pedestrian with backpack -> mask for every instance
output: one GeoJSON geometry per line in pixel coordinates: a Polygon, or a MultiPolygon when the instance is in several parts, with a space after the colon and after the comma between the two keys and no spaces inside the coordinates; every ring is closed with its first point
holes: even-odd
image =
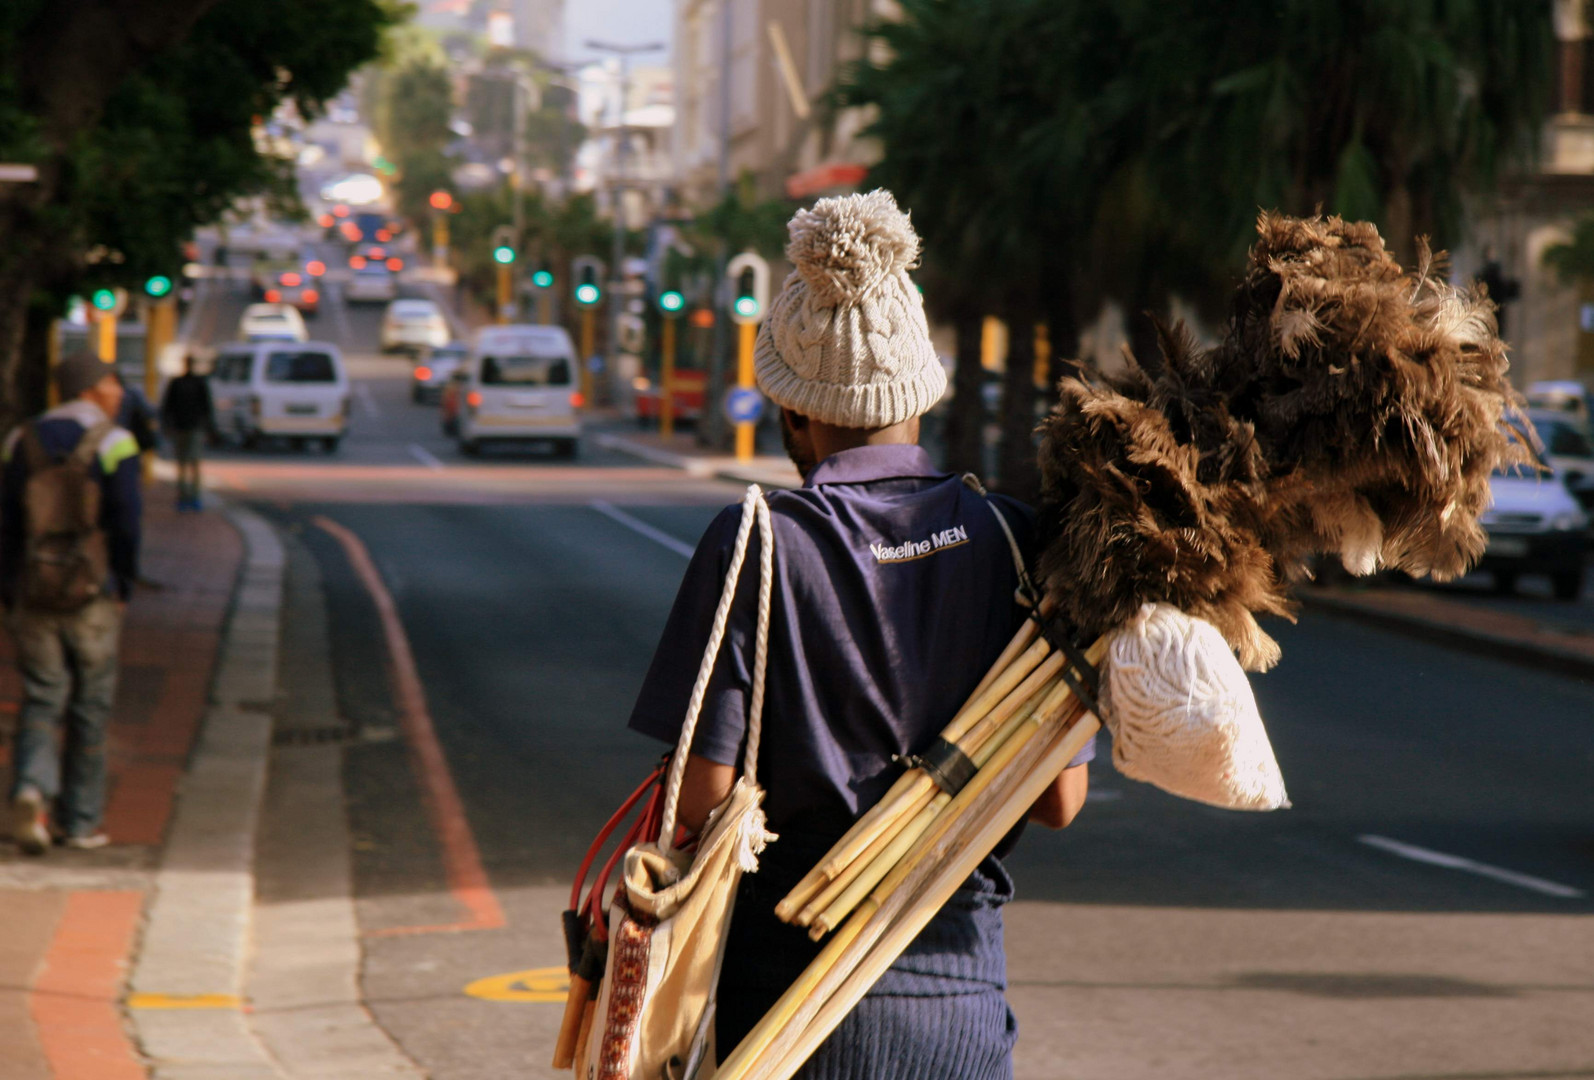
{"type": "Polygon", "coordinates": [[[138,446],[132,434],[114,424],[124,391],[112,367],[87,352],[62,360],[53,375],[61,404],[11,431],[0,451],[0,596],[14,640],[25,691],[15,737],[11,799],[14,835],[23,852],[41,856],[51,844],[50,811],[65,846],[92,850],[110,842],[101,828],[106,774],[106,732],[116,686],[119,638],[124,610],[137,574],[141,512],[138,446]],[[64,722],[63,752],[57,756],[55,727],[64,722]]]}

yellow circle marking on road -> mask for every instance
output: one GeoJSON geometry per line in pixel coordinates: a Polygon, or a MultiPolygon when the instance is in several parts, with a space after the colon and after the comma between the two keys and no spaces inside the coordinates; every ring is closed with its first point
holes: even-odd
{"type": "Polygon", "coordinates": [[[567,1000],[569,989],[569,973],[564,967],[547,967],[509,973],[476,980],[463,988],[466,994],[483,1000],[503,1002],[533,1002],[562,1003],[567,1000]]]}
{"type": "Polygon", "coordinates": [[[241,1007],[240,998],[234,995],[220,994],[174,995],[154,993],[134,993],[126,999],[127,1007],[133,1009],[156,1010],[177,1010],[206,1009],[235,1010],[241,1007]]]}

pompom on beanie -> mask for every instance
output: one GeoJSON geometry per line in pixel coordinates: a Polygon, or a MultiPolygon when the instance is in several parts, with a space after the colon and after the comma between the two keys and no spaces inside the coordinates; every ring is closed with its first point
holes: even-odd
{"type": "Polygon", "coordinates": [[[871,193],[821,199],[811,209],[798,211],[789,223],[790,239],[785,253],[795,268],[783,284],[758,335],[754,355],[756,381],[773,403],[824,423],[851,428],[883,428],[923,414],[938,402],[947,388],[946,373],[931,344],[921,296],[907,273],[918,262],[919,238],[889,192],[879,188],[871,193]]]}

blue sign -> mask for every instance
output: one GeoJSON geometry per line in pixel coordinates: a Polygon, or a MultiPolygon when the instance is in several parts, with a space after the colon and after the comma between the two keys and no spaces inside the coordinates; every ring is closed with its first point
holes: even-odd
{"type": "Polygon", "coordinates": [[[756,424],[763,415],[765,402],[761,393],[754,388],[738,387],[731,390],[726,396],[724,408],[727,417],[734,423],[743,423],[756,424]]]}

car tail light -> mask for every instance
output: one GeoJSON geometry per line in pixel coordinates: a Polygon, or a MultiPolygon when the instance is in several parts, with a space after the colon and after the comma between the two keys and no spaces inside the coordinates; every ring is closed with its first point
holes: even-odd
{"type": "Polygon", "coordinates": [[[325,263],[319,260],[312,260],[307,264],[306,269],[309,274],[314,277],[318,277],[324,275],[326,271],[326,267],[325,263]]]}
{"type": "Polygon", "coordinates": [[[324,229],[331,228],[335,220],[332,214],[324,213],[318,217],[317,222],[320,227],[324,229]]]}
{"type": "Polygon", "coordinates": [[[350,269],[358,270],[364,268],[366,264],[366,260],[363,256],[355,255],[350,257],[348,261],[350,269]]]}
{"type": "Polygon", "coordinates": [[[417,366],[414,370],[414,377],[419,380],[424,381],[429,381],[432,377],[432,372],[430,368],[423,365],[417,366]]]}
{"type": "Polygon", "coordinates": [[[385,249],[378,247],[372,247],[367,253],[368,258],[378,260],[384,259],[386,255],[385,249]]]}
{"type": "Polygon", "coordinates": [[[286,287],[296,287],[300,285],[302,281],[301,276],[296,272],[285,272],[279,277],[280,284],[286,287]]]}
{"type": "Polygon", "coordinates": [[[358,242],[361,236],[361,232],[357,226],[349,222],[345,222],[342,226],[340,231],[347,241],[351,242],[358,242]]]}
{"type": "Polygon", "coordinates": [[[377,231],[375,238],[377,240],[385,243],[391,240],[391,234],[387,229],[382,229],[377,231]]]}
{"type": "Polygon", "coordinates": [[[319,298],[318,290],[307,288],[301,292],[301,301],[305,303],[317,303],[319,298]]]}
{"type": "Polygon", "coordinates": [[[585,398],[583,394],[578,391],[570,393],[570,404],[573,408],[580,409],[585,407],[585,398]]]}
{"type": "Polygon", "coordinates": [[[403,268],[403,260],[397,257],[393,257],[386,260],[386,265],[389,270],[395,272],[400,272],[403,268]]]}
{"type": "Polygon", "coordinates": [[[350,208],[346,205],[339,204],[334,207],[333,212],[335,216],[340,218],[347,217],[350,213],[350,208]]]}
{"type": "Polygon", "coordinates": [[[480,408],[482,401],[482,396],[479,391],[472,390],[466,395],[466,404],[470,409],[475,410],[480,408]]]}
{"type": "Polygon", "coordinates": [[[280,302],[281,298],[281,294],[279,290],[275,289],[270,289],[265,291],[264,296],[265,302],[274,303],[280,302]]]}

